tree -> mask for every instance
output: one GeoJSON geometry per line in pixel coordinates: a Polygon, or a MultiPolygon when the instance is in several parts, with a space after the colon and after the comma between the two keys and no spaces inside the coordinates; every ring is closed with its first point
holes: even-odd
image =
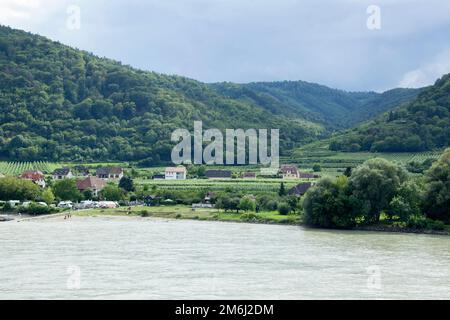
{"type": "Polygon", "coordinates": [[[278,194],[279,194],[280,198],[281,197],[287,194],[285,187],[284,182],[281,182],[278,194]]]}
{"type": "Polygon", "coordinates": [[[0,178],[0,200],[8,201],[9,200],[18,200],[22,201],[27,200],[35,200],[41,195],[42,189],[36,184],[29,180],[19,179],[15,177],[11,177],[7,176],[9,177],[0,178]]]}
{"type": "Polygon", "coordinates": [[[314,172],[320,172],[321,170],[321,166],[318,164],[314,164],[312,168],[314,172]]]}
{"type": "Polygon", "coordinates": [[[300,197],[293,195],[292,195],[287,198],[287,203],[289,206],[291,211],[295,213],[296,213],[297,209],[299,209],[300,205],[300,197]]]}
{"type": "Polygon", "coordinates": [[[424,194],[423,186],[416,181],[410,180],[403,183],[399,188],[396,195],[392,200],[389,205],[389,209],[387,211],[387,215],[391,218],[396,215],[401,221],[407,222],[411,216],[417,216],[421,214],[420,210],[422,205],[423,199],[423,192],[424,194]]]}
{"type": "Polygon", "coordinates": [[[51,189],[50,188],[46,188],[42,193],[41,197],[43,201],[49,205],[55,202],[55,197],[51,189]]]}
{"type": "Polygon", "coordinates": [[[81,194],[78,189],[77,189],[75,180],[71,179],[65,179],[55,182],[55,183],[53,187],[53,192],[56,197],[61,200],[68,201],[66,200],[74,201],[78,201],[82,198],[81,194]]]}
{"type": "Polygon", "coordinates": [[[349,228],[355,226],[358,217],[364,213],[361,203],[357,198],[350,194],[348,180],[346,176],[342,176],[335,180],[328,178],[323,178],[313,187],[308,190],[303,200],[304,216],[304,222],[308,225],[326,228],[349,228]]]}
{"type": "Polygon", "coordinates": [[[255,211],[256,207],[256,202],[254,198],[250,196],[244,196],[240,201],[239,205],[239,209],[243,210],[244,211],[255,211]]]}
{"type": "Polygon", "coordinates": [[[101,195],[102,199],[110,201],[119,201],[124,200],[125,196],[123,190],[117,186],[111,183],[107,185],[106,185],[104,189],[101,191],[101,195]]]}
{"type": "Polygon", "coordinates": [[[407,174],[402,168],[395,164],[384,159],[378,158],[368,160],[362,165],[356,168],[353,172],[349,180],[349,187],[352,194],[354,196],[363,203],[367,209],[367,214],[364,218],[367,223],[371,223],[379,221],[381,211],[389,208],[389,204],[397,192],[401,184],[407,180],[407,174]]]}
{"type": "Polygon", "coordinates": [[[350,167],[346,167],[344,174],[345,176],[350,177],[352,173],[352,168],[350,167]]]}
{"type": "Polygon", "coordinates": [[[119,183],[119,187],[123,189],[128,192],[131,192],[135,190],[134,183],[133,179],[129,177],[125,176],[124,176],[120,179],[119,183]]]}
{"type": "Polygon", "coordinates": [[[426,216],[432,219],[439,220],[446,222],[450,222],[450,149],[448,147],[438,161],[434,163],[430,169],[426,174],[426,189],[424,203],[424,209],[426,216]]]}

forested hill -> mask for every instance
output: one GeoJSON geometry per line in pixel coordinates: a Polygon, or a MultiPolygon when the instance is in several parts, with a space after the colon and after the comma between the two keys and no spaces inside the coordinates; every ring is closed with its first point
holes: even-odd
{"type": "Polygon", "coordinates": [[[203,120],[205,127],[228,128],[280,128],[282,150],[286,150],[303,140],[313,139],[324,130],[323,126],[305,121],[296,115],[289,117],[275,115],[264,109],[249,103],[223,97],[205,84],[179,76],[170,76],[137,70],[114,61],[97,57],[89,53],[73,49],[45,38],[5,27],[0,27],[0,158],[23,161],[38,160],[103,160],[145,160],[148,164],[170,160],[170,152],[173,146],[170,142],[171,132],[177,128],[192,128],[194,120],[203,120]]]}
{"type": "MultiPolygon", "coordinates": [[[[314,102],[314,92],[308,92],[308,101],[294,104],[299,88],[289,95],[289,87],[284,90],[286,97],[264,94],[262,88],[255,98],[235,97],[214,86],[178,76],[170,76],[138,70],[109,59],[99,58],[87,52],[77,50],[39,36],[6,27],[0,26],[0,158],[19,161],[47,160],[58,161],[102,161],[113,160],[142,161],[147,164],[155,164],[169,160],[172,144],[170,140],[171,132],[177,128],[191,128],[194,120],[202,120],[205,127],[230,128],[279,128],[281,137],[281,153],[295,146],[324,136],[336,126],[327,114],[331,112],[330,108],[340,99],[331,94],[328,98],[319,89],[315,94],[318,102],[314,102]]],[[[390,103],[375,103],[375,93],[358,93],[356,100],[363,101],[361,111],[365,108],[373,112],[372,102],[378,107],[390,103]]],[[[403,101],[411,92],[400,90],[400,94],[392,93],[392,100],[403,101]]],[[[339,106],[348,105],[345,100],[339,106]]],[[[355,103],[352,108],[359,109],[355,103]]]]}
{"type": "Polygon", "coordinates": [[[335,150],[352,151],[393,152],[422,151],[442,148],[450,146],[450,74],[436,81],[434,85],[423,90],[415,100],[404,106],[397,108],[385,113],[374,120],[363,124],[336,137],[331,140],[330,149],[335,150]]]}
{"type": "Polygon", "coordinates": [[[231,98],[258,105],[271,112],[288,116],[293,115],[300,115],[304,118],[316,122],[324,123],[327,128],[334,129],[347,128],[411,100],[421,91],[417,89],[393,89],[383,93],[369,92],[349,92],[330,88],[322,85],[301,81],[284,81],[282,82],[261,82],[245,84],[223,83],[211,84],[217,91],[231,98]]]}

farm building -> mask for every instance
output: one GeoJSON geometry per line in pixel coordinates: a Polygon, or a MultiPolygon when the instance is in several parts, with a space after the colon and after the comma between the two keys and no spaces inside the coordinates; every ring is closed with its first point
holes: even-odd
{"type": "Polygon", "coordinates": [[[24,171],[20,177],[21,177],[21,179],[29,180],[33,182],[43,188],[45,188],[46,185],[45,178],[44,174],[40,171],[26,170],[28,171],[24,171]]]}
{"type": "Polygon", "coordinates": [[[205,171],[205,176],[209,179],[231,179],[232,175],[232,172],[228,170],[209,170],[205,171]]]}
{"type": "Polygon", "coordinates": [[[256,179],[256,173],[254,172],[244,172],[242,177],[244,178],[242,179],[256,179]]]}
{"type": "Polygon", "coordinates": [[[177,166],[179,167],[167,167],[165,170],[165,179],[168,180],[185,180],[187,176],[187,172],[186,168],[182,166],[177,166]]]}
{"type": "Polygon", "coordinates": [[[311,173],[299,172],[299,178],[304,179],[316,179],[320,177],[319,175],[311,173]]]}
{"type": "Polygon", "coordinates": [[[288,192],[289,195],[302,196],[307,192],[307,190],[313,186],[313,183],[309,182],[305,182],[307,183],[301,183],[290,189],[288,192]]]}
{"type": "Polygon", "coordinates": [[[110,179],[114,180],[118,180],[122,178],[124,173],[122,168],[116,167],[106,167],[102,168],[98,168],[96,171],[96,176],[101,179],[106,180],[110,180],[110,179]]]}
{"type": "Polygon", "coordinates": [[[295,179],[299,178],[299,173],[297,167],[293,165],[282,165],[280,169],[280,173],[281,173],[283,179],[295,179]]]}
{"type": "Polygon", "coordinates": [[[102,189],[106,186],[106,182],[103,180],[97,177],[90,176],[83,180],[79,181],[77,181],[77,189],[82,192],[87,190],[91,190],[94,197],[95,195],[95,198],[102,189]]]}
{"type": "Polygon", "coordinates": [[[73,178],[73,175],[71,169],[66,167],[67,168],[59,168],[54,170],[52,174],[53,180],[57,180],[68,179],[73,178]]]}

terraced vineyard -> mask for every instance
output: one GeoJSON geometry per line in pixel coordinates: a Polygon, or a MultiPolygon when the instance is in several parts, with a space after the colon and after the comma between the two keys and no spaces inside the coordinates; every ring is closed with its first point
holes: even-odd
{"type": "Polygon", "coordinates": [[[27,170],[38,170],[44,173],[51,173],[54,169],[58,167],[58,164],[41,161],[35,162],[0,162],[0,172],[4,175],[19,175],[27,170]]]}

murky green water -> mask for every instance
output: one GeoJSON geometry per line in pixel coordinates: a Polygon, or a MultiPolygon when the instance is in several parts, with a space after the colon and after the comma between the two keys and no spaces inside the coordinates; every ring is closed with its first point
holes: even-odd
{"type": "Polygon", "coordinates": [[[427,298],[450,298],[450,237],[404,234],[307,230],[299,227],[191,221],[113,218],[75,218],[71,221],[51,220],[0,223],[0,299],[85,299],[303,299],[324,298],[328,299],[427,298]]]}

